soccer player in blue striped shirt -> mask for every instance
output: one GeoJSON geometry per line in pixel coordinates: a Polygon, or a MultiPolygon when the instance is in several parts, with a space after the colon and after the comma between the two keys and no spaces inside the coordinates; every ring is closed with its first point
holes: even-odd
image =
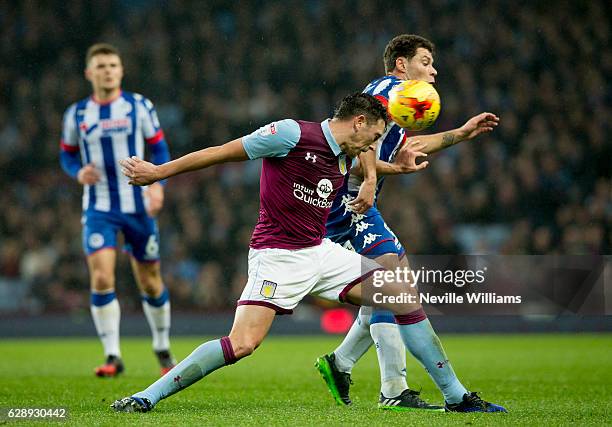
{"type": "Polygon", "coordinates": [[[131,155],[144,156],[145,144],[150,151],[152,163],[161,164],[170,160],[169,150],[153,104],[142,95],[121,90],[123,68],[119,51],[112,45],[102,43],[91,46],[87,52],[85,75],[94,89],[92,95],[71,105],[64,113],[60,156],[61,166],[66,173],[83,185],[82,218],[83,230],[82,241],[90,275],[91,301],[91,312],[97,332],[102,342],[106,359],[105,363],[95,369],[95,375],[103,377],[113,377],[124,371],[119,344],[120,309],[115,293],[115,274],[117,235],[123,233],[127,251],[130,255],[133,274],[142,296],[142,306],[153,335],[153,350],[159,359],[162,375],[174,366],[169,344],[170,306],[168,291],[162,282],[159,258],[159,234],[155,217],[162,207],[164,196],[163,183],[156,183],[144,188],[129,185],[127,178],[120,173],[119,160],[131,155]]]}

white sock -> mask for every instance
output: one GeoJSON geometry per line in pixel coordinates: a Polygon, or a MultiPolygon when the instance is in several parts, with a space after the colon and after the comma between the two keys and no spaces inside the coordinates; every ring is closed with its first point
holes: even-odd
{"type": "Polygon", "coordinates": [[[170,302],[169,302],[167,290],[164,290],[161,296],[156,299],[149,297],[143,297],[142,304],[143,309],[152,333],[152,344],[154,351],[169,350],[170,346],[169,339],[170,323],[170,302]]]}
{"type": "Polygon", "coordinates": [[[371,313],[371,307],[361,307],[358,315],[346,336],[338,348],[334,351],[335,357],[335,364],[339,371],[343,372],[350,373],[354,365],[367,351],[373,343],[369,330],[371,313]]]}
{"type": "Polygon", "coordinates": [[[104,352],[106,356],[112,355],[120,357],[121,355],[119,344],[120,312],[120,307],[113,291],[112,294],[106,294],[92,293],[92,303],[90,307],[96,330],[104,348],[104,352]],[[101,301],[104,304],[100,305],[101,301]]]}
{"type": "Polygon", "coordinates": [[[406,380],[406,349],[401,337],[398,327],[395,323],[375,323],[370,325],[370,332],[376,347],[381,378],[381,393],[386,397],[392,398],[399,396],[402,392],[408,388],[406,380]]]}

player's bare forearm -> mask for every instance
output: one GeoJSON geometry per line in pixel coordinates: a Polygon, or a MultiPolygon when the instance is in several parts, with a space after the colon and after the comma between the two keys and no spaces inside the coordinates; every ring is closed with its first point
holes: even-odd
{"type": "Polygon", "coordinates": [[[456,144],[465,140],[459,133],[457,129],[430,135],[419,135],[417,138],[425,144],[425,146],[422,151],[425,153],[430,154],[452,146],[456,144]]]}
{"type": "Polygon", "coordinates": [[[172,161],[159,165],[152,164],[136,157],[127,158],[120,161],[122,168],[122,172],[130,179],[129,183],[133,185],[145,185],[187,172],[206,168],[214,165],[228,162],[248,160],[248,156],[243,147],[241,139],[237,139],[223,145],[208,148],[194,152],[188,154],[172,161]]]}
{"type": "Polygon", "coordinates": [[[174,160],[158,166],[159,170],[159,175],[158,180],[163,179],[187,172],[206,168],[218,164],[235,161],[240,161],[249,160],[242,144],[241,139],[237,139],[223,145],[211,147],[191,153],[174,160]]]}
{"type": "Polygon", "coordinates": [[[359,159],[363,176],[364,182],[373,183],[375,184],[377,179],[377,167],[376,150],[369,150],[365,152],[360,154],[359,159]]]}
{"type": "MultiPolygon", "coordinates": [[[[408,150],[401,149],[394,163],[385,162],[379,159],[376,160],[376,176],[383,176],[405,174],[416,172],[428,166],[428,162],[423,162],[416,165],[416,160],[420,157],[426,157],[426,154],[420,151],[420,149],[423,145],[418,141],[414,141],[418,144],[413,147],[404,147],[408,150]]],[[[360,164],[351,170],[351,174],[363,177],[363,172],[360,164]]]]}
{"type": "Polygon", "coordinates": [[[359,162],[360,168],[363,174],[363,181],[360,187],[357,197],[348,204],[356,213],[363,213],[373,206],[375,198],[377,178],[376,177],[376,150],[369,150],[359,155],[359,162]]]}
{"type": "Polygon", "coordinates": [[[456,129],[431,135],[418,135],[417,139],[426,145],[421,151],[428,154],[434,153],[464,141],[472,139],[483,133],[491,132],[499,123],[499,117],[491,113],[485,112],[471,118],[462,126],[456,129]]]}
{"type": "MultiPolygon", "coordinates": [[[[376,172],[377,176],[389,175],[393,175],[402,173],[396,165],[377,159],[376,162],[376,172]]],[[[351,174],[356,176],[363,177],[363,171],[360,163],[351,170],[351,174]]]]}
{"type": "Polygon", "coordinates": [[[386,162],[381,160],[377,160],[376,167],[376,171],[379,176],[394,175],[405,173],[399,165],[391,163],[386,162]]]}

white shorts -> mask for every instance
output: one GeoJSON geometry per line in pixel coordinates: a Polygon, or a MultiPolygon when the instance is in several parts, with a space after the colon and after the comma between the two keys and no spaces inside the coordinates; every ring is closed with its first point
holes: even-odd
{"type": "Polygon", "coordinates": [[[383,269],[380,265],[373,261],[326,239],[320,245],[299,250],[275,249],[250,249],[248,261],[248,280],[237,305],[262,305],[276,310],[277,314],[291,314],[293,310],[304,297],[309,294],[334,301],[345,302],[345,296],[351,288],[370,276],[377,270],[383,269]]]}

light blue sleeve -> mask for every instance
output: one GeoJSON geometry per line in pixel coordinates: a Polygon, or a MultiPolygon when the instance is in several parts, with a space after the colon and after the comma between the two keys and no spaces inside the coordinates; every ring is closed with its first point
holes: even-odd
{"type": "Polygon", "coordinates": [[[298,123],[294,120],[288,119],[273,122],[242,138],[242,144],[250,160],[254,159],[268,157],[283,157],[287,155],[292,148],[294,148],[299,141],[301,136],[301,130],[298,123]]]}

